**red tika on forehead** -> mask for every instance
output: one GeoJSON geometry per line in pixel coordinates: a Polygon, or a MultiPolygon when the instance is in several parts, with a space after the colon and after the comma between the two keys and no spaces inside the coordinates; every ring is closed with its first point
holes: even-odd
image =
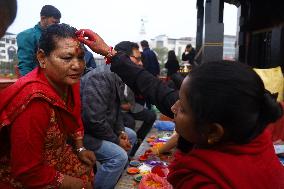
{"type": "Polygon", "coordinates": [[[82,45],[79,40],[75,37],[73,39],[77,42],[76,51],[76,53],[79,53],[79,50],[82,49],[82,45]]]}

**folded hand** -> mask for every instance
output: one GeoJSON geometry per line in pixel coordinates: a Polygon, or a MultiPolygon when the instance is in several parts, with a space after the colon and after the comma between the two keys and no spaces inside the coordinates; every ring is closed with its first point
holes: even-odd
{"type": "Polygon", "coordinates": [[[88,165],[89,167],[93,167],[94,163],[95,165],[96,159],[95,155],[92,151],[86,150],[82,151],[78,154],[79,159],[84,163],[88,165]]]}

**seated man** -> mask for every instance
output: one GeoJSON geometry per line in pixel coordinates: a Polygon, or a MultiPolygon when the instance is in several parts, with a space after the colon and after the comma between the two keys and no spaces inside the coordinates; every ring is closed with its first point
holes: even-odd
{"type": "MultiPolygon", "coordinates": [[[[136,102],[135,101],[135,95],[133,91],[126,85],[124,92],[125,98],[125,102],[122,106],[123,111],[124,110],[128,112],[124,114],[124,116],[125,122],[132,123],[132,119],[134,120],[138,120],[143,121],[143,122],[142,126],[138,129],[137,134],[138,139],[141,141],[143,140],[152,127],[152,126],[156,119],[156,114],[152,111],[145,108],[140,104],[136,102]]],[[[124,41],[122,42],[121,42],[115,46],[115,50],[119,52],[123,52],[129,56],[132,61],[133,62],[137,65],[141,65],[142,67],[141,57],[141,53],[140,53],[138,44],[128,41],[124,41]]]]}
{"type": "Polygon", "coordinates": [[[94,186],[97,189],[107,189],[114,188],[128,161],[127,151],[130,151],[136,140],[136,133],[131,129],[124,127],[122,119],[120,106],[124,88],[124,85],[119,77],[108,69],[101,71],[97,69],[93,69],[84,75],[81,80],[82,117],[85,130],[84,143],[86,148],[93,151],[101,165],[98,169],[96,174],[94,186]]]}

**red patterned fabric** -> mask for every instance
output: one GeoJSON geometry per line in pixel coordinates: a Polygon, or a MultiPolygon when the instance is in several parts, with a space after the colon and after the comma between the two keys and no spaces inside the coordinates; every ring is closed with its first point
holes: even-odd
{"type": "Polygon", "coordinates": [[[203,188],[210,189],[256,189],[280,189],[284,188],[284,168],[275,154],[269,133],[266,131],[250,143],[243,145],[226,145],[213,149],[208,150],[202,149],[194,149],[186,155],[178,151],[175,158],[170,167],[170,172],[167,179],[173,185],[175,189],[203,188]]]}
{"type": "Polygon", "coordinates": [[[89,181],[93,179],[92,170],[88,169],[85,165],[81,163],[76,154],[74,154],[71,147],[66,143],[68,135],[78,140],[83,137],[83,127],[80,114],[80,103],[79,84],[72,86],[72,90],[66,103],[60,98],[39,69],[36,69],[28,75],[20,79],[13,85],[1,92],[0,107],[0,140],[0,188],[58,188],[63,179],[64,174],[80,178],[89,181]]]}

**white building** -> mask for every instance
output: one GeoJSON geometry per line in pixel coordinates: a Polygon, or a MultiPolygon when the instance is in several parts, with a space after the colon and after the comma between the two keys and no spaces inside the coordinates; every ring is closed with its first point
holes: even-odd
{"type": "Polygon", "coordinates": [[[236,36],[230,35],[224,35],[224,39],[223,54],[223,59],[228,60],[235,60],[236,56],[236,36]]]}
{"type": "Polygon", "coordinates": [[[160,35],[151,40],[150,44],[151,48],[160,48],[164,47],[168,49],[169,50],[174,50],[177,56],[181,58],[181,56],[184,51],[187,44],[191,44],[195,49],[195,45],[196,41],[195,38],[191,37],[174,38],[170,38],[166,35],[160,35]]]}
{"type": "MultiPolygon", "coordinates": [[[[181,58],[181,56],[184,51],[187,44],[191,44],[195,49],[196,43],[196,39],[193,37],[186,37],[180,38],[174,39],[176,38],[170,38],[166,35],[160,35],[151,40],[150,43],[151,48],[160,48],[164,47],[168,49],[169,50],[173,50],[175,51],[177,56],[181,58]]],[[[236,36],[228,35],[224,35],[223,57],[223,59],[230,60],[235,60],[236,54],[236,50],[235,46],[236,40],[236,36]]]]}
{"type": "Polygon", "coordinates": [[[16,35],[11,33],[9,33],[7,32],[0,40],[0,61],[3,62],[9,62],[16,58],[17,48],[16,35]]]}

